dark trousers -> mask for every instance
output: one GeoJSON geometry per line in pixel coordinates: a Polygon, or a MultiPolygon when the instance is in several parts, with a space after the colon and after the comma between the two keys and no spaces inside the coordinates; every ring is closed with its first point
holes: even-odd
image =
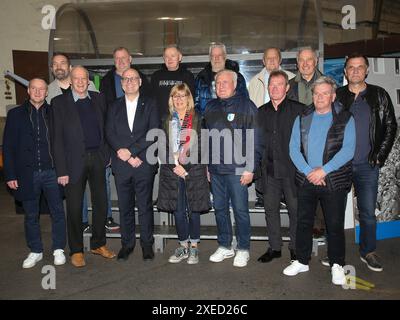
{"type": "Polygon", "coordinates": [[[289,249],[295,250],[297,221],[297,199],[295,194],[295,190],[294,182],[291,182],[289,178],[277,179],[267,175],[263,177],[264,183],[265,214],[266,218],[267,232],[269,239],[269,245],[273,250],[280,251],[282,246],[281,226],[280,209],[280,202],[282,194],[285,196],[290,222],[290,232],[289,230],[290,238],[289,249]]]}
{"type": "Polygon", "coordinates": [[[43,253],[43,247],[41,237],[39,214],[39,201],[42,190],[47,201],[51,217],[52,229],[52,250],[64,249],[66,242],[66,229],[64,209],[59,185],[57,183],[57,179],[54,168],[53,170],[35,171],[33,175],[33,192],[35,199],[31,200],[23,201],[23,206],[25,213],[24,225],[26,242],[31,251],[35,253],[43,253]]]}
{"type": "Polygon", "coordinates": [[[264,201],[264,184],[263,173],[261,167],[258,167],[257,171],[258,177],[255,181],[255,186],[256,198],[262,200],[260,201],[264,201]]]}
{"type": "Polygon", "coordinates": [[[120,214],[120,219],[121,241],[123,247],[134,248],[136,243],[135,220],[135,204],[137,205],[140,228],[140,241],[142,247],[151,247],[154,242],[153,231],[154,233],[154,223],[152,199],[154,176],[154,171],[146,168],[147,164],[143,163],[139,168],[132,168],[130,174],[115,174],[115,180],[118,197],[118,202],[120,214]]]}
{"type": "Polygon", "coordinates": [[[175,221],[175,226],[176,224],[178,238],[181,244],[185,243],[189,241],[192,243],[198,243],[200,240],[200,212],[190,212],[190,208],[189,208],[186,194],[186,190],[185,179],[179,178],[177,209],[174,213],[175,221]]]}
{"type": "Polygon", "coordinates": [[[105,168],[103,159],[99,152],[86,152],[83,160],[84,166],[82,174],[79,180],[75,183],[70,183],[66,185],[65,191],[67,207],[67,215],[68,241],[71,255],[75,253],[83,252],[82,212],[83,202],[83,198],[87,182],[89,183],[93,210],[92,223],[91,249],[96,249],[106,244],[105,227],[107,207],[107,201],[105,181],[105,168]]]}
{"type": "Polygon", "coordinates": [[[338,191],[330,191],[325,187],[316,186],[311,184],[307,181],[304,186],[298,188],[298,213],[296,247],[296,251],[297,257],[300,263],[307,265],[311,257],[312,247],[312,231],[317,203],[320,200],[323,211],[326,225],[328,244],[328,257],[332,266],[334,263],[345,266],[345,245],[344,222],[347,192],[342,190],[338,191]]]}

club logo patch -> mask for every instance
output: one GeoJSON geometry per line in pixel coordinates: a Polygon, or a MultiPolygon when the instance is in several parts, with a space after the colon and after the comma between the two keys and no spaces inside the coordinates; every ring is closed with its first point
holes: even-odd
{"type": "Polygon", "coordinates": [[[227,120],[231,122],[232,121],[234,120],[235,116],[235,114],[231,113],[230,112],[227,116],[227,120]]]}

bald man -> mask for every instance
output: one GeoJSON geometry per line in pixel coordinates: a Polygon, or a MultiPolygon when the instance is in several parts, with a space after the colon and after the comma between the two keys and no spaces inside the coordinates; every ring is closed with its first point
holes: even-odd
{"type": "Polygon", "coordinates": [[[48,89],[47,84],[43,79],[35,78],[29,82],[28,91],[29,99],[20,106],[11,110],[8,114],[5,128],[3,145],[4,167],[5,179],[15,198],[22,202],[25,213],[24,221],[26,242],[31,252],[22,264],[23,268],[33,268],[43,257],[43,247],[41,239],[39,216],[39,199],[42,191],[47,201],[50,210],[52,225],[52,247],[55,265],[61,265],[65,263],[64,247],[66,242],[65,219],[63,203],[54,168],[54,161],[50,149],[48,116],[49,106],[45,101],[48,89]]]}
{"type": "Polygon", "coordinates": [[[91,241],[92,253],[97,254],[109,259],[114,258],[115,254],[106,247],[105,225],[106,219],[107,201],[105,181],[105,171],[110,158],[108,147],[105,139],[104,128],[106,109],[106,102],[103,95],[92,91],[88,91],[89,75],[85,67],[77,66],[72,68],[71,75],[71,91],[52,100],[53,142],[54,157],[58,183],[65,187],[65,191],[67,206],[68,241],[70,249],[71,263],[76,267],[82,267],[86,265],[83,254],[82,211],[82,202],[87,180],[89,183],[93,207],[92,236],[91,241]]]}

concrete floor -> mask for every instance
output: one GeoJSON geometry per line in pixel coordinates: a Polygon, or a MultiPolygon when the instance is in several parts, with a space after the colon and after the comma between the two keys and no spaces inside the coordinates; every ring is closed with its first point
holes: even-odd
{"type": "MultiPolygon", "coordinates": [[[[246,268],[236,268],[232,266],[233,258],[217,264],[208,261],[208,257],[218,247],[215,240],[202,241],[200,245],[200,262],[196,266],[184,263],[172,265],[166,261],[177,245],[173,239],[168,242],[164,253],[157,253],[154,262],[144,262],[141,257],[141,251],[138,246],[127,262],[111,261],[88,253],[85,255],[87,266],[80,269],[74,268],[68,261],[66,265],[56,267],[56,290],[43,290],[41,283],[46,274],[42,274],[42,266],[52,265],[50,222],[48,214],[41,217],[43,239],[45,248],[43,261],[31,269],[22,269],[22,261],[29,252],[24,239],[23,216],[15,214],[13,199],[6,192],[3,181],[1,181],[0,194],[0,250],[2,254],[0,262],[0,299],[129,299],[142,300],[177,299],[219,300],[316,299],[380,299],[400,299],[400,239],[379,240],[379,253],[384,263],[384,271],[380,273],[370,271],[360,260],[352,231],[347,232],[347,264],[355,266],[356,276],[375,285],[371,290],[346,290],[331,283],[329,268],[322,266],[318,259],[326,253],[326,246],[320,246],[319,257],[313,257],[310,266],[310,271],[293,278],[282,275],[282,270],[288,263],[289,257],[286,243],[283,249],[283,257],[268,264],[257,263],[257,257],[264,253],[266,246],[265,241],[252,241],[251,260],[246,268]]],[[[119,240],[111,238],[108,242],[109,247],[117,252],[120,246],[119,240]]]]}

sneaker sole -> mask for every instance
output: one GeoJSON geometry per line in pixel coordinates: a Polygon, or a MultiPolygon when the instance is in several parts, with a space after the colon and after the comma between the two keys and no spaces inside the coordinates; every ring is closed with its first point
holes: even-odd
{"type": "Polygon", "coordinates": [[[330,266],[329,262],[328,262],[321,260],[320,261],[323,266],[330,267],[330,266]]]}
{"type": "Polygon", "coordinates": [[[360,260],[366,264],[369,269],[376,272],[380,272],[383,271],[383,268],[375,268],[369,265],[367,261],[362,257],[360,257],[360,260]]]}
{"type": "Polygon", "coordinates": [[[308,272],[309,271],[309,267],[308,269],[306,269],[298,271],[298,273],[294,274],[288,274],[283,271],[283,274],[287,276],[295,276],[299,274],[300,273],[308,272]]]}
{"type": "Polygon", "coordinates": [[[178,260],[170,260],[169,258],[168,262],[174,264],[180,263],[181,262],[186,259],[188,259],[189,256],[184,256],[182,259],[178,260]]]}
{"type": "Polygon", "coordinates": [[[58,266],[63,265],[66,263],[66,260],[65,260],[61,262],[55,262],[54,260],[54,265],[58,266]]]}
{"type": "Polygon", "coordinates": [[[236,267],[243,268],[241,267],[246,267],[248,263],[246,262],[245,264],[241,265],[233,263],[233,266],[236,267]]]}
{"type": "Polygon", "coordinates": [[[333,279],[332,282],[335,286],[336,285],[341,285],[342,286],[346,284],[346,278],[345,280],[340,282],[336,281],[336,283],[333,279]]]}
{"type": "Polygon", "coordinates": [[[199,261],[198,260],[196,261],[187,260],[187,264],[193,265],[194,264],[198,264],[199,261]]]}
{"type": "Polygon", "coordinates": [[[210,257],[209,261],[217,263],[220,262],[225,261],[223,260],[231,258],[235,256],[234,252],[233,254],[228,256],[224,256],[222,260],[217,260],[213,259],[210,257]]]}
{"type": "Polygon", "coordinates": [[[23,265],[22,267],[25,269],[33,268],[37,263],[43,259],[44,258],[41,258],[37,260],[34,264],[26,266],[23,265]]]}

